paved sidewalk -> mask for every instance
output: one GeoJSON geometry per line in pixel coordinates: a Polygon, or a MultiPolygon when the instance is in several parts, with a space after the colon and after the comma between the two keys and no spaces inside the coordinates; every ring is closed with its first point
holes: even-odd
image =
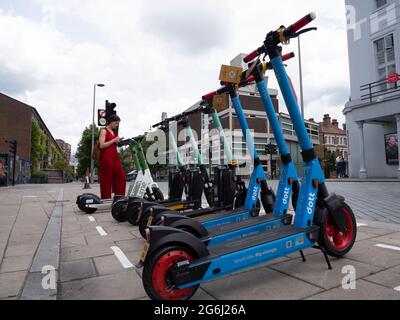
{"type": "Polygon", "coordinates": [[[0,189],[0,295],[0,299],[16,299],[21,292],[26,276],[31,265],[36,251],[40,242],[47,225],[54,206],[57,195],[57,189],[52,187],[24,186],[15,188],[0,189]]]}
{"type": "MultiPolygon", "coordinates": [[[[3,248],[0,252],[0,299],[17,299],[25,284],[25,279],[35,253],[42,238],[61,188],[63,189],[61,241],[57,299],[68,300],[101,300],[105,299],[118,300],[147,300],[140,277],[133,266],[137,262],[144,243],[137,229],[127,223],[116,223],[108,210],[89,215],[80,212],[75,203],[76,196],[84,192],[81,184],[57,186],[29,186],[12,189],[0,189],[0,200],[5,205],[0,207],[0,244],[3,248]]],[[[307,262],[303,263],[298,254],[290,255],[210,283],[203,284],[193,299],[200,300],[217,300],[322,299],[372,299],[376,300],[387,299],[400,300],[400,225],[386,220],[397,216],[398,207],[390,211],[390,207],[398,203],[400,196],[397,190],[388,183],[362,187],[358,184],[329,183],[330,190],[345,195],[356,214],[360,225],[356,244],[352,251],[343,259],[331,259],[333,270],[329,271],[322,254],[316,250],[306,250],[307,262]],[[348,270],[355,271],[355,290],[346,290],[341,287],[348,270]],[[383,213],[372,217],[372,210],[383,213]],[[378,199],[374,202],[373,193],[378,199]]],[[[90,192],[98,193],[97,185],[90,192]]]]}

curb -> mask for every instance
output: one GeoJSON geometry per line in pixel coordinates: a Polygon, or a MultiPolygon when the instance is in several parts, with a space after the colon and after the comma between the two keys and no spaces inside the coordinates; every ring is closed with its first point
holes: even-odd
{"type": "Polygon", "coordinates": [[[59,272],[61,237],[61,232],[63,209],[63,201],[64,191],[62,188],[59,193],[57,202],[37,251],[33,260],[33,262],[27,276],[19,300],[57,300],[57,281],[59,272]],[[49,269],[54,272],[55,278],[55,289],[44,289],[42,282],[48,283],[45,279],[50,275],[49,269]]]}

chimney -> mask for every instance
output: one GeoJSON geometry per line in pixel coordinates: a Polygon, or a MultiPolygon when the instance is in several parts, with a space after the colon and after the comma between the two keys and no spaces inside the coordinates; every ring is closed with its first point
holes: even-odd
{"type": "Polygon", "coordinates": [[[325,114],[324,116],[323,123],[324,126],[328,126],[331,125],[331,119],[329,114],[325,114]]]}
{"type": "Polygon", "coordinates": [[[333,119],[332,122],[332,126],[336,128],[339,128],[339,124],[337,119],[333,119]]]}

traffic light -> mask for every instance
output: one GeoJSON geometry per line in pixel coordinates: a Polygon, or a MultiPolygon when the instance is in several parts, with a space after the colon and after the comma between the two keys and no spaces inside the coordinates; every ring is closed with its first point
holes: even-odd
{"type": "Polygon", "coordinates": [[[106,101],[106,117],[107,121],[112,115],[117,115],[117,111],[116,113],[115,109],[117,107],[116,103],[110,103],[107,99],[106,101]]]}
{"type": "Polygon", "coordinates": [[[15,140],[13,141],[9,141],[9,151],[14,157],[17,153],[17,141],[15,140]]]}
{"type": "Polygon", "coordinates": [[[278,151],[277,146],[273,144],[268,144],[270,145],[266,145],[265,150],[265,152],[269,155],[274,155],[278,153],[278,151]]]}
{"type": "Polygon", "coordinates": [[[98,125],[99,127],[103,127],[107,125],[106,110],[101,109],[99,110],[98,111],[98,125]]]}

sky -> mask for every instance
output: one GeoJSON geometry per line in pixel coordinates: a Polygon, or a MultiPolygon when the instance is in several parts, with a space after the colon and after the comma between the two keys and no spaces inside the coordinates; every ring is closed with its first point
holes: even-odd
{"type": "MultiPolygon", "coordinates": [[[[137,135],[149,130],[150,126],[160,120],[162,111],[172,116],[183,111],[197,102],[202,95],[218,88],[219,71],[222,64],[227,64],[240,53],[249,53],[261,45],[266,33],[283,25],[289,25],[311,11],[317,13],[317,19],[312,25],[318,27],[318,31],[303,35],[301,40],[305,107],[305,116],[320,121],[326,113],[344,123],[342,111],[350,95],[346,29],[346,14],[344,1],[296,0],[265,1],[200,0],[72,0],[0,0],[0,92],[31,105],[37,109],[55,138],[62,139],[71,144],[74,153],[84,128],[92,123],[94,83],[105,83],[105,88],[98,88],[96,96],[96,109],[104,108],[105,100],[117,103],[117,112],[122,119],[120,133],[125,138],[137,135]]],[[[298,57],[288,62],[288,73],[292,77],[295,88],[299,91],[298,57]]],[[[294,51],[297,55],[297,40],[292,40],[291,44],[284,47],[284,53],[294,51]]],[[[269,84],[271,88],[279,88],[272,74],[269,84]]],[[[281,111],[287,111],[281,98],[281,111]]]]}

